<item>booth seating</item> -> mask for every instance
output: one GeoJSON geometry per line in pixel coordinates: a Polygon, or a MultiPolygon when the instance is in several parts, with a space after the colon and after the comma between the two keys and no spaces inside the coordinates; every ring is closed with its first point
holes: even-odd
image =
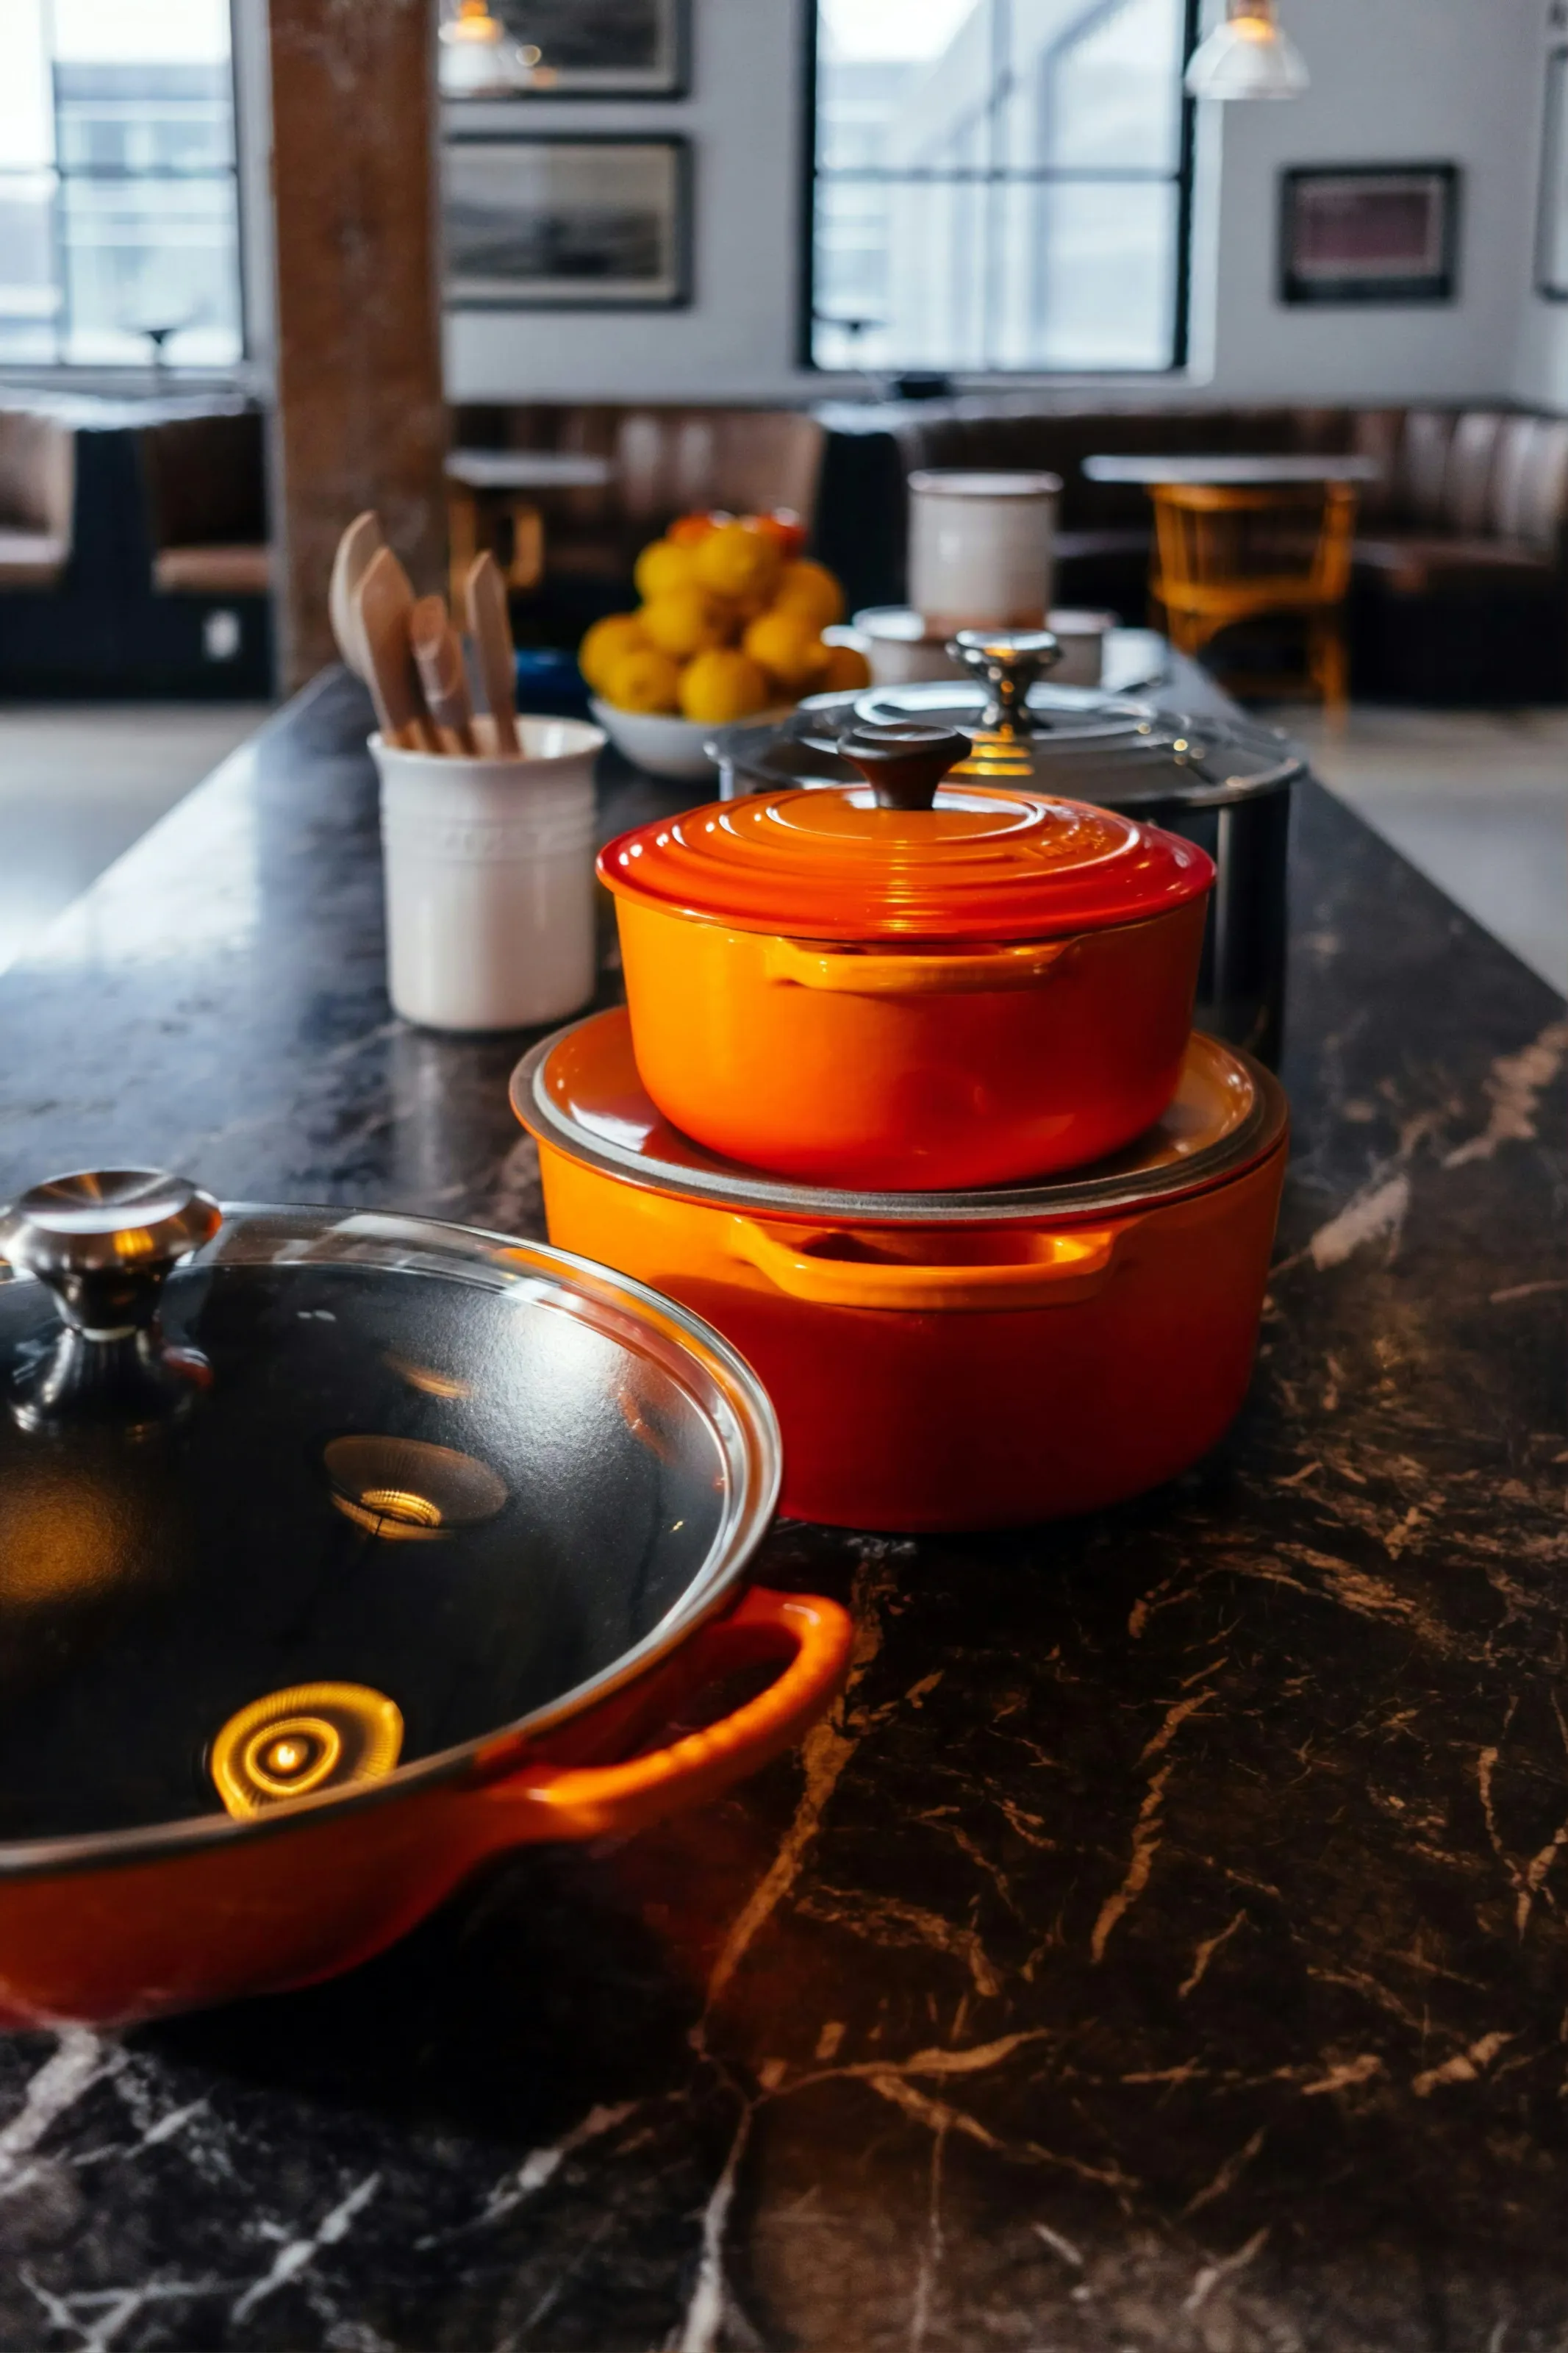
{"type": "Polygon", "coordinates": [[[264,472],[265,419],[233,394],[129,396],[16,394],[16,407],[0,412],[0,695],[22,698],[136,697],[260,699],[273,691],[272,631],[264,472]]]}
{"type": "Polygon", "coordinates": [[[858,406],[833,404],[817,412],[828,432],[816,535],[822,556],[847,579],[856,604],[901,600],[906,475],[917,467],[1047,468],[1062,476],[1058,600],[1141,617],[1148,596],[1152,533],[1150,503],[1142,487],[1089,482],[1081,461],[1094,453],[1360,452],[1380,459],[1384,479],[1363,491],[1349,612],[1353,691],[1426,702],[1568,701],[1568,418],[1496,409],[1225,407],[1130,396],[1123,404],[1056,405],[1038,394],[858,406]]]}
{"type": "Polygon", "coordinates": [[[21,411],[0,411],[0,593],[10,588],[53,588],[62,580],[71,555],[75,474],[71,433],[57,421],[21,411]]]}
{"type": "Polygon", "coordinates": [[[218,597],[265,596],[272,585],[271,550],[268,543],[262,419],[255,411],[174,420],[150,427],[142,436],[142,455],[153,550],[153,585],[159,592],[218,597]]]}
{"type": "Polygon", "coordinates": [[[784,506],[809,519],[816,507],[826,437],[822,424],[804,410],[663,406],[459,406],[453,417],[452,442],[461,449],[547,451],[603,457],[609,470],[604,484],[529,491],[542,521],[543,571],[532,608],[519,617],[565,643],[573,642],[585,620],[632,599],[631,569],[639,550],[681,512],[722,507],[737,513],[784,506]]]}

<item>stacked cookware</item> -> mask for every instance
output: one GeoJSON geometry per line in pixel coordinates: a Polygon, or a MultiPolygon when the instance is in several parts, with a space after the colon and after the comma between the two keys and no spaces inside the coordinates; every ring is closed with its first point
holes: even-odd
{"type": "Polygon", "coordinates": [[[1286,1153],[1286,1109],[1278,1083],[1243,1052],[1192,1030],[1192,1012],[1215,865],[1203,848],[1134,816],[975,774],[969,736],[914,721],[849,727],[837,740],[856,782],[786,786],[641,827],[607,845],[598,869],[616,899],[628,1004],[557,1033],[518,1068],[513,1106],[539,1141],[551,1240],[641,1279],[700,1312],[741,1348],[771,1392],[784,1433],[784,1509],[837,1525],[901,1531],[1011,1524],[1096,1508],[1162,1482],[1209,1449],[1235,1416],[1250,1374],[1286,1153]]]}

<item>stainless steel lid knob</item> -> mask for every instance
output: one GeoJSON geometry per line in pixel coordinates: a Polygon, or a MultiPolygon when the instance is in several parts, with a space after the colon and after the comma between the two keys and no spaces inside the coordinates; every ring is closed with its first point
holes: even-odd
{"type": "Polygon", "coordinates": [[[959,631],[946,648],[948,655],[984,680],[989,700],[978,723],[984,729],[1012,736],[1028,735],[1034,726],[1026,703],[1029,689],[1045,671],[1062,659],[1062,649],[1057,637],[1047,629],[985,630],[971,628],[959,631]]]}
{"type": "Polygon", "coordinates": [[[67,1324],[91,1338],[116,1338],[153,1324],[163,1283],[174,1265],[214,1237],[222,1222],[217,1202],[188,1179],[157,1171],[131,1169],[75,1173],[48,1179],[28,1191],[0,1217],[0,1256],[43,1282],[56,1296],[67,1324]]]}
{"type": "Polygon", "coordinates": [[[206,1373],[201,1358],[164,1347],[158,1321],[163,1283],[173,1268],[216,1235],[222,1221],[217,1202],[189,1180],[161,1172],[133,1169],[72,1173],[37,1185],[0,1216],[0,1255],[20,1272],[34,1276],[54,1294],[65,1327],[50,1355],[26,1374],[11,1411],[25,1429],[42,1429],[70,1421],[112,1422],[132,1432],[183,1409],[206,1373]]]}

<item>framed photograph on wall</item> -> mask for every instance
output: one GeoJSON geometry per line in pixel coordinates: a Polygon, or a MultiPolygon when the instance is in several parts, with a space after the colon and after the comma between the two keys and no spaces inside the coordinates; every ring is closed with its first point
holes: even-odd
{"type": "Polygon", "coordinates": [[[1559,47],[1548,55],[1543,134],[1536,227],[1535,285],[1537,293],[1547,300],[1568,301],[1568,47],[1559,47]]]}
{"type": "Polygon", "coordinates": [[[448,139],[444,147],[443,200],[447,307],[471,310],[673,308],[690,301],[690,160],[688,142],[677,136],[540,134],[502,139],[448,139]]]}
{"type": "Polygon", "coordinates": [[[1289,167],[1281,175],[1279,244],[1279,299],[1287,304],[1403,304],[1447,302],[1456,299],[1458,271],[1459,174],[1455,164],[1289,167]]]}
{"type": "Polygon", "coordinates": [[[539,54],[533,84],[519,96],[524,103],[540,97],[667,98],[686,95],[689,86],[690,0],[492,0],[492,10],[516,41],[539,54]]]}

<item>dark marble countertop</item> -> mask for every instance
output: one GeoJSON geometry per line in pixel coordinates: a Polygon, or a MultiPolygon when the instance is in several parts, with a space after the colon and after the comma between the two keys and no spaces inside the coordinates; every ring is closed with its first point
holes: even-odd
{"type": "MultiPolygon", "coordinates": [[[[1563,1004],[1327,795],[1300,794],[1288,1062],[1296,1145],[1253,1399],[1220,1454],[1168,1490],[1089,1521],[972,1539],[886,1540],[783,1524],[763,1555],[767,1578],[849,1597],[859,1626],[856,1676],[838,1718],[722,1804],[620,1843],[530,1852],[371,1966],[331,1985],[114,2037],[26,2035],[0,2045],[0,2344],[22,2348],[257,2348],[600,2353],[1548,2353],[1568,2338],[1568,1451],[1563,1004]]],[[[445,1041],[399,1026],[383,994],[374,800],[357,689],[323,681],[121,860],[0,988],[0,1194],[58,1166],[142,1160],[181,1166],[228,1196],[367,1202],[542,1231],[533,1149],[510,1122],[503,1083],[521,1043],[445,1041]]],[[[625,785],[615,820],[673,804],[625,785]]]]}

